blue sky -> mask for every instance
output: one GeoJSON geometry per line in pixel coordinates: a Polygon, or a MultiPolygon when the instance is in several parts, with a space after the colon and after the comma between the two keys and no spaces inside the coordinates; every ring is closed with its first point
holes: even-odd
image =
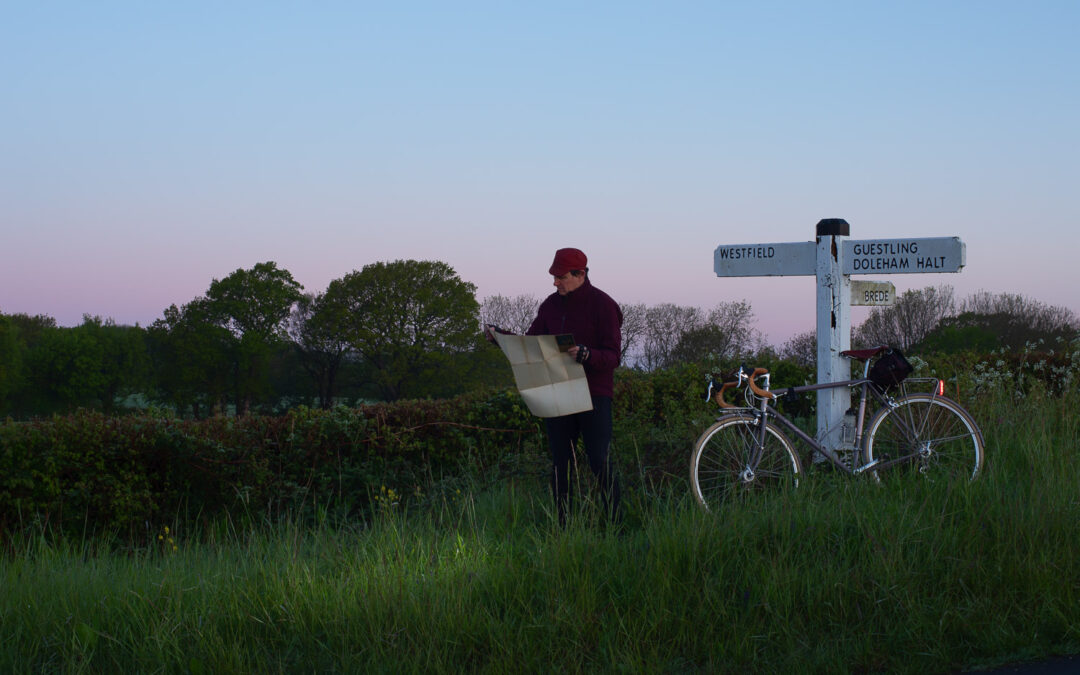
{"type": "Polygon", "coordinates": [[[967,244],[967,267],[959,274],[889,276],[899,290],[950,283],[961,297],[979,290],[1020,293],[1079,312],[1080,174],[1080,2],[947,2],[290,3],[0,2],[0,311],[50,314],[68,326],[86,313],[147,326],[171,304],[185,304],[235,269],[274,259],[311,292],[369,262],[410,258],[444,260],[484,295],[548,294],[547,268],[556,247],[577,246],[588,253],[594,282],[620,301],[708,306],[727,300],[750,300],[761,328],[775,343],[814,326],[814,292],[811,278],[724,279],[712,272],[712,252],[720,244],[806,241],[820,218],[845,217],[855,239],[958,236],[967,244]]]}

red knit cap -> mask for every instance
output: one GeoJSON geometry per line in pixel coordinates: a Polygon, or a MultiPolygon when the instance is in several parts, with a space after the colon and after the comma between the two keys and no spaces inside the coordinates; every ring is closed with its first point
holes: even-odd
{"type": "Polygon", "coordinates": [[[572,270],[584,270],[587,265],[587,257],[581,250],[574,248],[563,248],[556,251],[554,260],[549,270],[549,274],[556,276],[562,276],[572,270]]]}

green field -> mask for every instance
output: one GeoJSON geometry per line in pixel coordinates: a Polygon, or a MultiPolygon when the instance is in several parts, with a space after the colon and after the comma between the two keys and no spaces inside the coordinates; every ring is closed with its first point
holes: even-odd
{"type": "Polygon", "coordinates": [[[592,672],[884,672],[943,673],[1080,650],[1080,476],[1075,459],[1080,425],[1070,402],[1031,396],[1021,401],[980,402],[974,408],[988,438],[986,470],[977,482],[948,484],[914,480],[886,485],[829,474],[809,475],[798,488],[704,514],[679,487],[661,490],[631,481],[622,528],[604,527],[584,507],[565,531],[553,525],[542,473],[463,489],[405,513],[388,493],[369,520],[302,525],[288,520],[242,527],[227,519],[197,526],[177,521],[148,548],[99,537],[78,542],[25,532],[8,536],[0,564],[0,671],[7,672],[592,672]]]}

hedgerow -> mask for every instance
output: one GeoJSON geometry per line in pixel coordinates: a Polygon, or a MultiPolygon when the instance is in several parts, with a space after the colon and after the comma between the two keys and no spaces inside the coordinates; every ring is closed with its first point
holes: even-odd
{"type": "MultiPolygon", "coordinates": [[[[159,533],[161,524],[198,517],[212,522],[223,515],[242,520],[306,517],[366,517],[381,499],[406,507],[434,501],[464,479],[488,483],[524,472],[546,483],[547,453],[543,421],[531,415],[515,390],[497,390],[440,400],[418,400],[325,410],[299,408],[280,416],[248,416],[187,420],[159,412],[115,417],[88,410],[36,421],[0,423],[0,531],[33,526],[64,534],[110,532],[134,534],[159,533]]],[[[684,489],[691,444],[717,414],[716,405],[705,401],[705,370],[689,364],[648,373],[620,369],[615,378],[613,455],[624,482],[632,486],[684,489]]],[[[948,394],[969,407],[979,420],[986,401],[1006,397],[1013,406],[1045,395],[1072,401],[1080,381],[1080,342],[1030,346],[1018,354],[932,354],[911,356],[917,375],[944,378],[948,394]]],[[[761,363],[772,371],[774,388],[810,382],[812,372],[780,361],[761,363]]],[[[807,410],[787,409],[791,415],[812,415],[813,396],[802,398],[807,410]]]]}
{"type": "Polygon", "coordinates": [[[468,471],[480,477],[496,472],[503,457],[538,443],[538,425],[513,391],[433,401],[414,401],[327,410],[300,408],[280,417],[252,416],[186,420],[158,414],[111,417],[90,410],[31,422],[0,423],[0,529],[38,525],[68,534],[106,531],[138,533],[156,522],[168,522],[184,514],[212,519],[223,514],[247,519],[334,511],[342,515],[363,514],[375,496],[390,486],[397,494],[416,497],[444,476],[468,471]]]}
{"type": "MultiPolygon", "coordinates": [[[[410,504],[432,500],[463,476],[488,482],[524,472],[546,483],[546,439],[542,420],[531,415],[516,390],[501,390],[443,400],[419,400],[326,410],[299,408],[280,416],[246,416],[188,420],[157,412],[115,417],[87,410],[30,422],[0,423],[0,529],[39,526],[68,534],[109,531],[133,534],[158,533],[160,524],[195,516],[210,521],[222,515],[244,519],[326,515],[363,518],[376,503],[388,497],[410,504]]],[[[616,382],[613,453],[625,480],[664,484],[671,479],[685,480],[685,459],[693,439],[716,409],[703,401],[704,381],[700,368],[689,365],[652,373],[620,371],[616,382]]]]}

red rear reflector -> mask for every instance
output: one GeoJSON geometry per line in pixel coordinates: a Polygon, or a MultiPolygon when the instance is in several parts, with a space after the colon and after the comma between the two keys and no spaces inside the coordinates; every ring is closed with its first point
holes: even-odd
{"type": "Polygon", "coordinates": [[[937,396],[944,396],[945,386],[944,381],[939,379],[937,382],[937,396]]]}

